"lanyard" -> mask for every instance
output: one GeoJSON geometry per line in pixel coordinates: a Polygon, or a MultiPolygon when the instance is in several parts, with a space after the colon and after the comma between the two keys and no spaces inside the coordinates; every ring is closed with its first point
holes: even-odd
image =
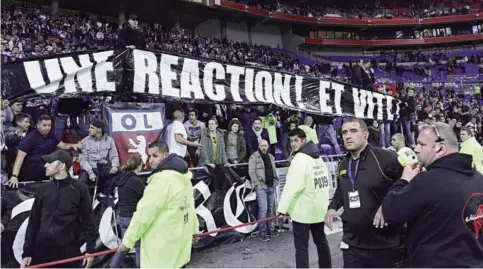
{"type": "Polygon", "coordinates": [[[356,174],[352,175],[352,158],[353,157],[349,158],[349,162],[348,177],[351,182],[354,190],[356,184],[356,180],[358,171],[360,158],[358,159],[357,160],[355,167],[355,173],[356,174]]]}

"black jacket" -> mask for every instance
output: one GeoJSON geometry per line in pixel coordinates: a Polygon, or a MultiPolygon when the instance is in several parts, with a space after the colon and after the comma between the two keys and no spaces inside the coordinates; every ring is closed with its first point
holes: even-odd
{"type": "Polygon", "coordinates": [[[117,44],[119,49],[122,49],[129,45],[133,45],[138,49],[145,49],[146,47],[146,41],[143,33],[139,30],[136,29],[126,24],[120,32],[118,38],[118,44],[117,44]]]}
{"type": "Polygon", "coordinates": [[[119,212],[119,216],[124,217],[132,217],[136,209],[137,204],[142,197],[145,187],[145,180],[139,177],[133,171],[128,171],[121,174],[115,178],[115,183],[118,188],[119,201],[117,205],[119,212]]]}
{"type": "Polygon", "coordinates": [[[75,246],[81,246],[80,237],[82,231],[84,231],[86,240],[88,253],[94,253],[97,236],[96,226],[94,222],[94,216],[91,204],[90,196],[86,185],[69,177],[67,179],[61,180],[52,180],[41,185],[36,193],[33,206],[30,212],[28,226],[26,231],[24,247],[23,257],[32,257],[34,251],[37,245],[54,247],[75,246]]]}
{"type": "Polygon", "coordinates": [[[472,156],[463,154],[452,154],[437,160],[427,167],[427,172],[420,173],[409,183],[403,179],[394,184],[384,201],[382,206],[384,219],[390,224],[397,225],[407,224],[408,239],[407,244],[410,267],[451,267],[455,268],[468,267],[483,267],[483,176],[472,168],[472,156]]]}
{"type": "MultiPolygon", "coordinates": [[[[381,229],[375,228],[373,224],[374,216],[381,205],[385,196],[394,182],[400,178],[403,169],[397,159],[397,155],[393,152],[384,149],[372,147],[370,144],[360,153],[360,162],[357,174],[355,188],[359,193],[361,206],[358,208],[349,208],[348,193],[353,191],[353,187],[351,182],[348,177],[348,161],[349,155],[339,163],[338,172],[337,187],[332,200],[328,208],[337,210],[343,206],[344,211],[342,215],[343,229],[343,236],[342,241],[351,246],[367,249],[380,249],[398,246],[400,242],[399,233],[399,227],[395,226],[388,226],[381,229]]],[[[354,175],[356,161],[352,161],[352,174],[354,175]]]]}
{"type": "Polygon", "coordinates": [[[2,183],[1,186],[1,222],[4,226],[4,228],[6,228],[9,221],[10,221],[12,208],[11,202],[9,200],[5,192],[5,188],[6,188],[2,183]]]}

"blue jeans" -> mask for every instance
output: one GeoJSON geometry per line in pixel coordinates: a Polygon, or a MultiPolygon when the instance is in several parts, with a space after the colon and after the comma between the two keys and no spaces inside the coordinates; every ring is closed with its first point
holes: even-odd
{"type": "MultiPolygon", "coordinates": [[[[323,136],[327,136],[332,144],[336,153],[337,154],[341,154],[341,150],[339,144],[337,140],[337,135],[334,127],[331,123],[331,125],[323,125],[318,128],[317,132],[319,136],[319,137],[323,136]]],[[[319,139],[319,140],[320,141],[322,139],[319,139]]]]}
{"type": "Polygon", "coordinates": [[[380,146],[383,147],[390,147],[391,145],[391,132],[390,123],[380,123],[381,136],[380,137],[380,146]]]}
{"type": "MultiPolygon", "coordinates": [[[[126,252],[122,253],[116,252],[113,257],[111,261],[111,267],[109,268],[120,268],[123,262],[125,257],[128,253],[126,252]]],[[[133,217],[118,217],[119,225],[121,229],[121,236],[123,236],[127,230],[127,229],[132,218],[133,217]]],[[[140,265],[140,248],[136,246],[135,250],[136,254],[136,264],[139,269],[140,265]]],[[[135,244],[137,245],[140,243],[138,242],[135,244]]]]}
{"type": "Polygon", "coordinates": [[[412,136],[411,127],[411,121],[409,120],[403,119],[401,123],[402,127],[401,128],[401,133],[404,133],[405,138],[407,146],[408,145],[413,145],[414,143],[412,136]]]}
{"type": "MultiPolygon", "coordinates": [[[[256,191],[258,206],[258,220],[265,218],[270,217],[274,215],[274,207],[275,203],[274,188],[272,187],[267,187],[265,190],[257,186],[256,191]]],[[[259,233],[267,233],[267,225],[271,226],[271,220],[266,222],[259,222],[259,233]]]]}

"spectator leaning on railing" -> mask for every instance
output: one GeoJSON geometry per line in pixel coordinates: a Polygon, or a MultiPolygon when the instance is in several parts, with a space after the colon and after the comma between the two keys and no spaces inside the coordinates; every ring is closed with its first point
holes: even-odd
{"type": "Polygon", "coordinates": [[[9,184],[10,187],[18,187],[18,181],[41,181],[46,179],[44,167],[44,163],[41,158],[42,155],[46,155],[52,153],[57,148],[65,150],[78,150],[82,149],[82,144],[68,144],[58,140],[51,131],[52,123],[51,117],[47,115],[43,115],[38,118],[36,130],[29,132],[19,143],[17,156],[13,167],[12,176],[10,177],[9,184]]]}

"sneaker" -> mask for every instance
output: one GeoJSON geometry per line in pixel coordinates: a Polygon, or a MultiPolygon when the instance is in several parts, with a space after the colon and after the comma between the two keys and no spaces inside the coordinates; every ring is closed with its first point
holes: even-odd
{"type": "Polygon", "coordinates": [[[270,237],[265,233],[262,233],[260,236],[260,240],[264,242],[270,241],[270,237]]]}
{"type": "Polygon", "coordinates": [[[280,236],[280,234],[277,230],[273,230],[268,232],[267,231],[267,235],[270,237],[274,237],[273,238],[280,236]]]}

